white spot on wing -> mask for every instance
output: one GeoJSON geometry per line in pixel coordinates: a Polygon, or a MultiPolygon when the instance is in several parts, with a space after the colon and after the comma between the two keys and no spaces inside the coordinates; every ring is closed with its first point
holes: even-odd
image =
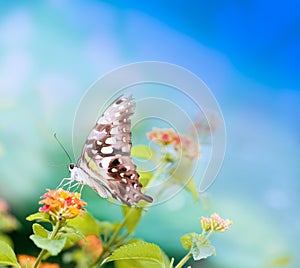
{"type": "Polygon", "coordinates": [[[115,127],[111,129],[111,134],[115,135],[119,134],[118,127],[115,127]]]}
{"type": "Polygon", "coordinates": [[[101,152],[104,154],[109,154],[113,153],[113,148],[110,146],[106,147],[101,148],[101,152]]]}
{"type": "Polygon", "coordinates": [[[129,152],[129,147],[128,146],[124,146],[121,148],[122,152],[129,152]]]}
{"type": "Polygon", "coordinates": [[[104,130],[100,132],[95,129],[93,129],[89,137],[87,138],[90,140],[100,140],[107,135],[106,131],[104,130]]]}
{"type": "Polygon", "coordinates": [[[97,122],[99,124],[108,124],[112,123],[110,122],[103,116],[99,118],[97,122]]]}
{"type": "Polygon", "coordinates": [[[101,162],[102,163],[102,167],[106,169],[107,169],[111,160],[111,157],[104,157],[101,162]]]}
{"type": "Polygon", "coordinates": [[[110,137],[106,139],[105,142],[107,144],[115,144],[116,142],[116,140],[112,137],[110,137]]]}

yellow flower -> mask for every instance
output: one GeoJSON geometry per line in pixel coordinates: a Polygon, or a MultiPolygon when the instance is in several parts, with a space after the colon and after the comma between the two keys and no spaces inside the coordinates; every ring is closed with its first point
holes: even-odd
{"type": "Polygon", "coordinates": [[[84,208],[82,208],[88,204],[86,202],[80,199],[80,194],[76,192],[74,193],[66,191],[60,188],[56,190],[48,190],[41,198],[43,199],[38,203],[45,205],[39,209],[39,211],[48,213],[51,216],[56,220],[63,220],[70,219],[74,218],[79,215],[84,208]]]}
{"type": "Polygon", "coordinates": [[[212,231],[223,232],[229,229],[229,225],[230,227],[232,225],[232,221],[228,219],[222,219],[218,214],[214,213],[215,214],[212,214],[210,218],[202,217],[201,219],[201,223],[203,231],[212,231]]]}

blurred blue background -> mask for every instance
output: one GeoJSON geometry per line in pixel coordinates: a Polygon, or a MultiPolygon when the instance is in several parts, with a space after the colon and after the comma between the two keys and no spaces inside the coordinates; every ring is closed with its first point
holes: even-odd
{"type": "MultiPolygon", "coordinates": [[[[214,211],[235,222],[230,232],[212,238],[217,250],[217,256],[205,261],[206,267],[298,267],[297,252],[299,247],[300,231],[299,195],[300,187],[299,177],[300,143],[299,121],[300,111],[300,1],[205,1],[67,1],[51,0],[47,1],[0,1],[0,197],[7,199],[13,211],[20,220],[34,211],[38,198],[46,188],[55,187],[61,177],[67,176],[66,169],[67,159],[52,137],[55,131],[71,152],[72,126],[76,107],[87,88],[102,75],[122,65],[145,60],[170,62],[188,69],[203,79],[215,95],[221,107],[226,123],[228,138],[227,151],[223,167],[216,181],[203,198],[209,199],[210,204],[207,209],[196,204],[183,193],[164,205],[151,210],[142,221],[137,233],[149,241],[157,242],[164,250],[178,259],[185,252],[180,248],[179,237],[187,231],[197,231],[200,216],[214,211]],[[156,225],[161,228],[150,232],[156,225]]],[[[90,208],[100,219],[117,219],[119,215],[113,215],[109,206],[87,190],[90,208]]],[[[30,233],[30,228],[25,226],[21,234],[30,233]]]]}

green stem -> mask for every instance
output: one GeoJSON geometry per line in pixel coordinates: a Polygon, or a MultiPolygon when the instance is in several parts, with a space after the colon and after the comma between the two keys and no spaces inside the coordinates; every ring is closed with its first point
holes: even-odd
{"type": "Polygon", "coordinates": [[[192,255],[191,251],[190,253],[189,251],[181,260],[175,267],[176,268],[180,268],[189,260],[192,255]]]}
{"type": "Polygon", "coordinates": [[[103,250],[100,255],[97,259],[91,266],[92,267],[93,267],[98,263],[99,263],[103,260],[103,256],[108,252],[109,252],[110,247],[114,244],[116,239],[117,239],[119,234],[125,225],[125,224],[127,220],[130,216],[132,212],[133,212],[135,208],[133,207],[132,206],[124,218],[120,225],[118,225],[118,226],[111,237],[110,238],[106,245],[103,248],[103,250]]]}
{"type": "MultiPolygon", "coordinates": [[[[165,159],[162,159],[163,163],[161,167],[158,168],[151,179],[151,182],[154,182],[160,175],[165,173],[166,175],[169,171],[169,168],[170,162],[165,161],[165,159]]],[[[163,183],[163,188],[162,186],[156,194],[154,198],[154,199],[158,199],[163,193],[170,183],[171,182],[167,181],[163,183]]]]}
{"type": "Polygon", "coordinates": [[[214,230],[210,230],[206,236],[206,238],[205,236],[206,242],[210,236],[214,233],[214,230]]]}
{"type": "MultiPolygon", "coordinates": [[[[47,251],[46,249],[42,249],[39,254],[34,264],[33,268],[37,268],[42,259],[46,253],[47,251]]],[[[54,239],[58,232],[61,226],[60,221],[57,221],[51,234],[49,238],[50,240],[54,239]]]]}

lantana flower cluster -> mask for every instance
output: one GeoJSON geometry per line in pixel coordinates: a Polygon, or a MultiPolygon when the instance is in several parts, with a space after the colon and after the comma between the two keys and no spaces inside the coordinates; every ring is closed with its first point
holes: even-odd
{"type": "Polygon", "coordinates": [[[183,155],[184,156],[191,160],[195,159],[200,156],[200,152],[198,143],[191,137],[185,135],[181,135],[177,133],[172,129],[162,129],[154,128],[151,132],[147,133],[148,140],[152,140],[159,145],[164,146],[173,146],[173,147],[178,153],[182,153],[183,155]]]}
{"type": "Polygon", "coordinates": [[[46,212],[56,220],[62,221],[63,220],[70,219],[74,218],[79,215],[84,208],[82,208],[88,204],[86,202],[80,199],[80,194],[76,192],[72,192],[66,191],[60,188],[56,190],[48,190],[41,198],[43,199],[38,203],[45,205],[38,210],[41,212],[46,212]]]}
{"type": "MultiPolygon", "coordinates": [[[[36,261],[36,257],[30,256],[31,255],[20,254],[19,256],[18,254],[18,259],[19,263],[22,268],[28,268],[33,267],[36,261]]],[[[60,268],[60,266],[59,265],[55,263],[43,262],[38,265],[38,268],[60,268]]]]}
{"type": "Polygon", "coordinates": [[[213,214],[212,214],[210,218],[204,217],[201,218],[201,225],[204,232],[209,231],[223,232],[229,229],[229,228],[232,224],[232,221],[228,219],[224,219],[219,216],[219,215],[215,213],[213,214]]]}

